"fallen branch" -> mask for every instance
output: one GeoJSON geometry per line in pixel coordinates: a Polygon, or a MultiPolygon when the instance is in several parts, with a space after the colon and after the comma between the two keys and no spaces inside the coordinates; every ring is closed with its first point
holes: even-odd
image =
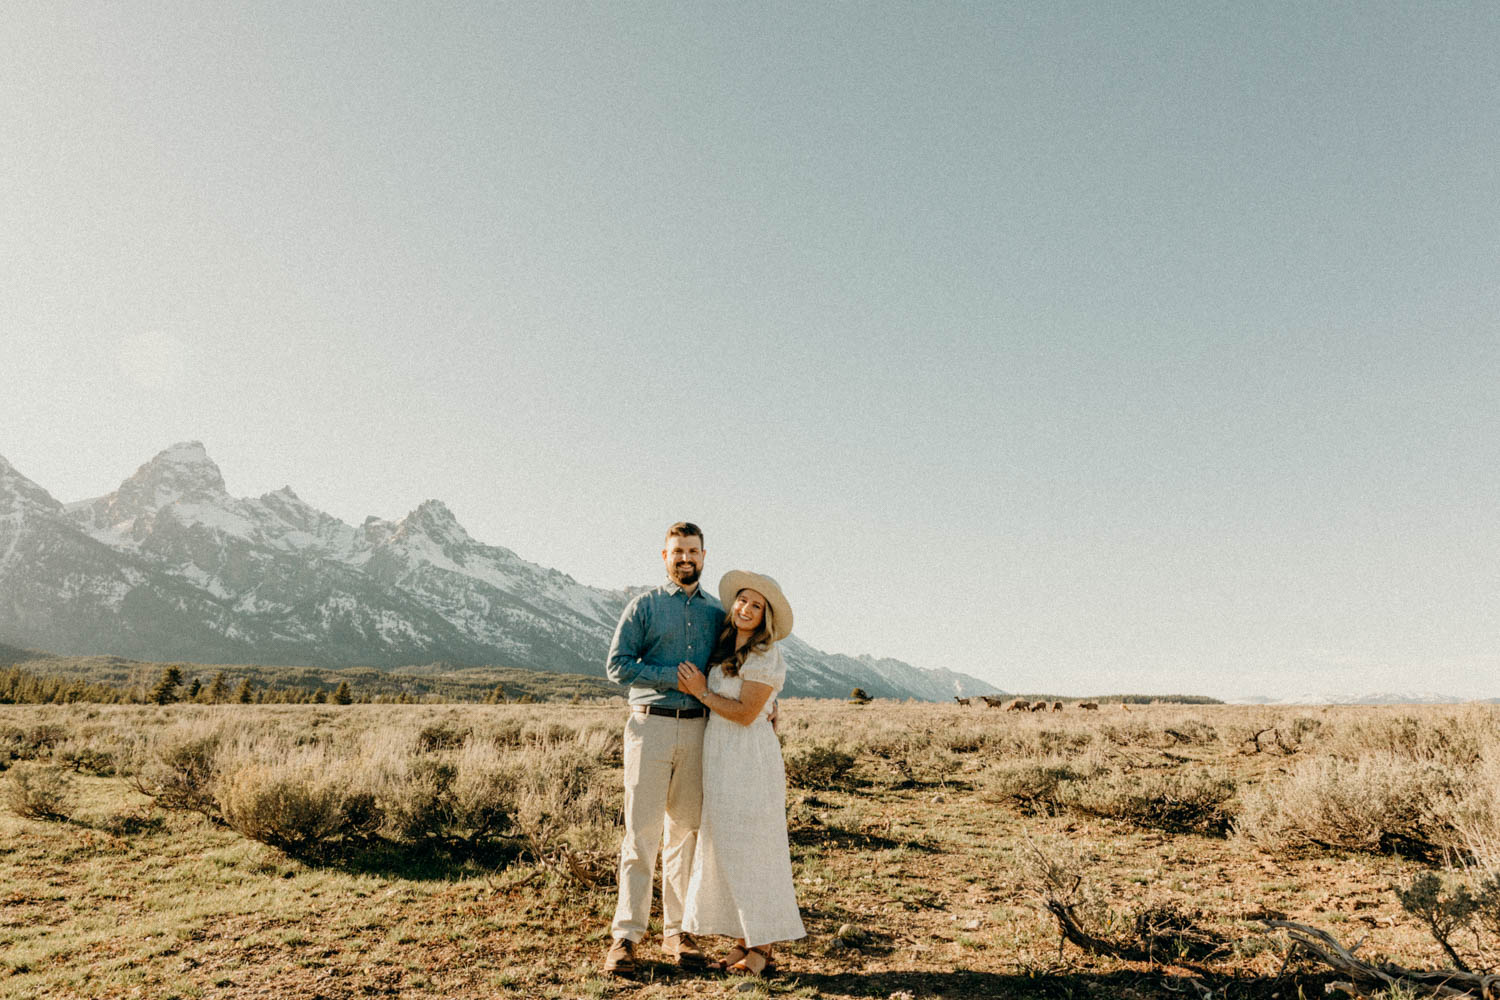
{"type": "Polygon", "coordinates": [[[1371,963],[1358,959],[1354,954],[1359,944],[1347,949],[1325,931],[1308,925],[1282,920],[1261,920],[1262,924],[1269,928],[1285,930],[1293,943],[1293,949],[1309,954],[1318,961],[1360,984],[1386,989],[1397,987],[1418,988],[1437,996],[1456,997],[1477,997],[1486,1000],[1500,1000],[1500,976],[1453,970],[1411,970],[1391,962],[1371,963]]]}

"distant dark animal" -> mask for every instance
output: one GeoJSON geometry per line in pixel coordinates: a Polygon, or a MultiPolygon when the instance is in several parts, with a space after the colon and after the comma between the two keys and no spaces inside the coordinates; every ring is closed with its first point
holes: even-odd
{"type": "Polygon", "coordinates": [[[1063,711],[1063,703],[1060,701],[1053,701],[1049,709],[1053,712],[1059,712],[1063,711]]]}
{"type": "Polygon", "coordinates": [[[1039,700],[1030,704],[1029,709],[1032,712],[1039,712],[1047,709],[1049,704],[1048,702],[1039,700]]]}
{"type": "Polygon", "coordinates": [[[1025,711],[1029,710],[1029,703],[1027,699],[1021,698],[1014,698],[1009,701],[1004,703],[1002,707],[1007,711],[1025,711]]]}
{"type": "Polygon", "coordinates": [[[971,698],[967,698],[955,696],[954,700],[961,706],[969,706],[971,703],[971,698]]]}
{"type": "Polygon", "coordinates": [[[1005,700],[998,696],[981,695],[980,698],[985,705],[992,708],[1003,708],[1008,704],[1005,700]]]}
{"type": "Polygon", "coordinates": [[[1099,703],[1092,701],[1078,703],[1078,708],[1082,710],[1097,711],[1099,710],[1099,703]]]}

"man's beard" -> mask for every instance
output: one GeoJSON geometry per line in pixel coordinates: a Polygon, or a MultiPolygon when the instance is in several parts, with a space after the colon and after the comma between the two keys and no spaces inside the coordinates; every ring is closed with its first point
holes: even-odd
{"type": "Polygon", "coordinates": [[[701,574],[701,568],[691,563],[685,564],[673,565],[669,572],[672,580],[680,586],[686,587],[697,583],[701,574]]]}

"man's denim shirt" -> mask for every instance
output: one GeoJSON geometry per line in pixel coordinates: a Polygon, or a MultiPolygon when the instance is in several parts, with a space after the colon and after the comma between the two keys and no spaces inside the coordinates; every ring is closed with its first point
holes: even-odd
{"type": "Polygon", "coordinates": [[[677,666],[687,660],[705,671],[717,635],[726,617],[720,603],[700,586],[690,595],[672,581],[637,596],[626,606],[611,643],[606,668],[610,680],[630,686],[628,700],[631,705],[652,705],[670,709],[699,708],[698,699],[677,690],[677,666]]]}

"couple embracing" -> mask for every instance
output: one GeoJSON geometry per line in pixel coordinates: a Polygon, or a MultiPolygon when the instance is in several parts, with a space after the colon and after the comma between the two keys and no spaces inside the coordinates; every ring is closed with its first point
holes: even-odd
{"type": "Polygon", "coordinates": [[[663,555],[668,581],[630,601],[615,632],[606,668],[611,679],[630,687],[624,745],[625,831],[620,857],[618,902],[604,971],[623,976],[636,971],[636,948],[647,932],[657,852],[662,849],[663,948],[668,957],[685,967],[711,967],[763,976],[776,970],[771,944],[805,936],[793,887],[785,814],[785,777],[779,743],[772,727],[776,696],[784,684],[786,664],[775,644],[792,631],[792,609],[774,579],[737,569],[722,577],[717,600],[699,586],[705,555],[702,530],[681,521],[668,529],[663,555]],[[721,962],[708,962],[694,934],[723,935],[737,941],[721,962]]]}

